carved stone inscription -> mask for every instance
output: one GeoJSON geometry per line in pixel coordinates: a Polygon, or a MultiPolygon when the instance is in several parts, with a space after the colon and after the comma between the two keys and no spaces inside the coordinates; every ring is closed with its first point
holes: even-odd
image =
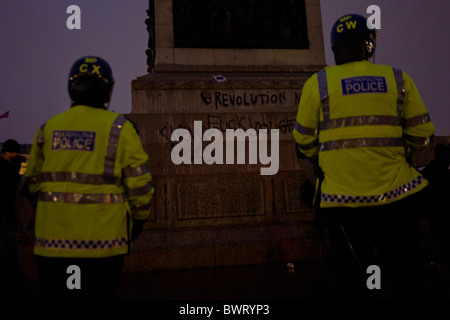
{"type": "Polygon", "coordinates": [[[174,43],[176,48],[252,48],[275,49],[307,49],[309,46],[305,5],[305,0],[177,0],[173,0],[174,43]]]}
{"type": "Polygon", "coordinates": [[[264,215],[264,200],[262,186],[261,182],[255,178],[248,178],[244,180],[237,179],[235,176],[210,176],[207,180],[197,181],[193,184],[191,180],[182,182],[177,184],[178,219],[198,219],[239,216],[264,215]]]}

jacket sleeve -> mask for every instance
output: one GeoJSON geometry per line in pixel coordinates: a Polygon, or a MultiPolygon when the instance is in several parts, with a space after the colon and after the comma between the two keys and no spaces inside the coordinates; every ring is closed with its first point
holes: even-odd
{"type": "Polygon", "coordinates": [[[122,170],[122,179],[125,190],[131,209],[131,214],[133,219],[142,220],[147,219],[150,213],[150,208],[151,202],[154,192],[154,188],[152,185],[152,177],[148,167],[148,155],[144,150],[140,138],[130,121],[126,121],[123,127],[119,144],[120,152],[120,162],[122,170]]]}
{"type": "Polygon", "coordinates": [[[317,74],[313,74],[305,83],[303,87],[296,120],[295,128],[293,134],[299,152],[309,158],[314,158],[318,155],[319,149],[318,129],[319,125],[319,113],[321,104],[317,80],[317,74]]]}
{"type": "Polygon", "coordinates": [[[403,77],[405,85],[405,94],[403,106],[403,134],[405,143],[408,149],[412,152],[419,151],[430,145],[435,132],[435,128],[433,124],[414,82],[407,74],[403,72],[403,77]]]}
{"type": "Polygon", "coordinates": [[[27,168],[25,175],[29,188],[30,193],[34,198],[39,192],[41,187],[40,178],[42,171],[42,167],[44,160],[43,152],[42,149],[44,141],[44,124],[37,132],[34,139],[31,149],[28,161],[27,168]]]}

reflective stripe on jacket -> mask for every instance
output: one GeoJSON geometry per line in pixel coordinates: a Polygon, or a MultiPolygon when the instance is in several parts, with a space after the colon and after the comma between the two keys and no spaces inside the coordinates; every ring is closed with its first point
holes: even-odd
{"type": "Polygon", "coordinates": [[[311,76],[305,83],[301,96],[294,135],[299,150],[307,156],[313,158],[318,156],[320,167],[324,174],[321,202],[321,207],[340,206],[355,206],[378,205],[394,201],[419,191],[429,183],[407,162],[405,148],[412,151],[428,146],[434,133],[434,126],[412,79],[402,71],[388,66],[374,65],[367,61],[358,61],[326,68],[311,76]]]}
{"type": "Polygon", "coordinates": [[[151,184],[152,179],[147,166],[148,157],[144,150],[140,139],[131,123],[121,116],[110,111],[83,106],[75,106],[52,118],[38,130],[32,147],[26,175],[30,185],[30,192],[37,194],[38,200],[35,225],[36,241],[34,251],[36,255],[62,257],[104,257],[128,253],[130,248],[130,233],[132,226],[132,219],[145,219],[149,216],[150,203],[154,190],[151,184]]]}

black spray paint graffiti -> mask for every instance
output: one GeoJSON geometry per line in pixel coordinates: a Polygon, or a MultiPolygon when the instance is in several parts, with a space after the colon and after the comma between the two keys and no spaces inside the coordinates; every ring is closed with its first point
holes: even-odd
{"type": "MultiPolygon", "coordinates": [[[[214,128],[224,132],[228,129],[242,129],[246,131],[249,129],[255,129],[257,132],[261,129],[279,129],[280,134],[289,134],[293,132],[296,121],[295,119],[284,118],[272,120],[267,120],[255,119],[249,116],[229,115],[231,116],[213,115],[207,115],[207,122],[203,122],[203,130],[214,128]]],[[[166,139],[173,144],[171,140],[172,133],[179,128],[187,129],[193,135],[193,128],[189,125],[180,124],[176,125],[171,124],[160,129],[159,133],[166,139]]]]}
{"type": "MultiPolygon", "coordinates": [[[[281,105],[285,103],[287,99],[285,91],[274,93],[268,91],[265,93],[259,93],[245,92],[241,94],[237,94],[223,93],[219,91],[215,91],[213,96],[207,91],[202,91],[200,94],[201,99],[205,104],[209,105],[212,103],[217,110],[220,107],[247,106],[252,106],[257,104],[264,105],[281,105]]],[[[294,104],[298,105],[300,98],[300,93],[296,92],[295,91],[294,104]]]]}

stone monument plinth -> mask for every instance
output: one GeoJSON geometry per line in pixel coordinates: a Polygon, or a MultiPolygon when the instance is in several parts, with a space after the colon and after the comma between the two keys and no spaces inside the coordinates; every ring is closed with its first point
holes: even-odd
{"type": "Polygon", "coordinates": [[[323,249],[319,231],[313,228],[313,210],[307,180],[297,162],[292,134],[302,87],[307,78],[325,65],[319,0],[271,1],[239,1],[239,11],[229,6],[233,1],[198,2],[190,5],[178,0],[150,0],[147,24],[149,34],[148,73],[132,81],[132,112],[126,117],[136,123],[145,149],[149,156],[149,167],[152,174],[155,190],[152,211],[142,235],[134,244],[133,254],[127,257],[125,271],[143,271],[208,267],[295,261],[322,258],[323,249]]]}

